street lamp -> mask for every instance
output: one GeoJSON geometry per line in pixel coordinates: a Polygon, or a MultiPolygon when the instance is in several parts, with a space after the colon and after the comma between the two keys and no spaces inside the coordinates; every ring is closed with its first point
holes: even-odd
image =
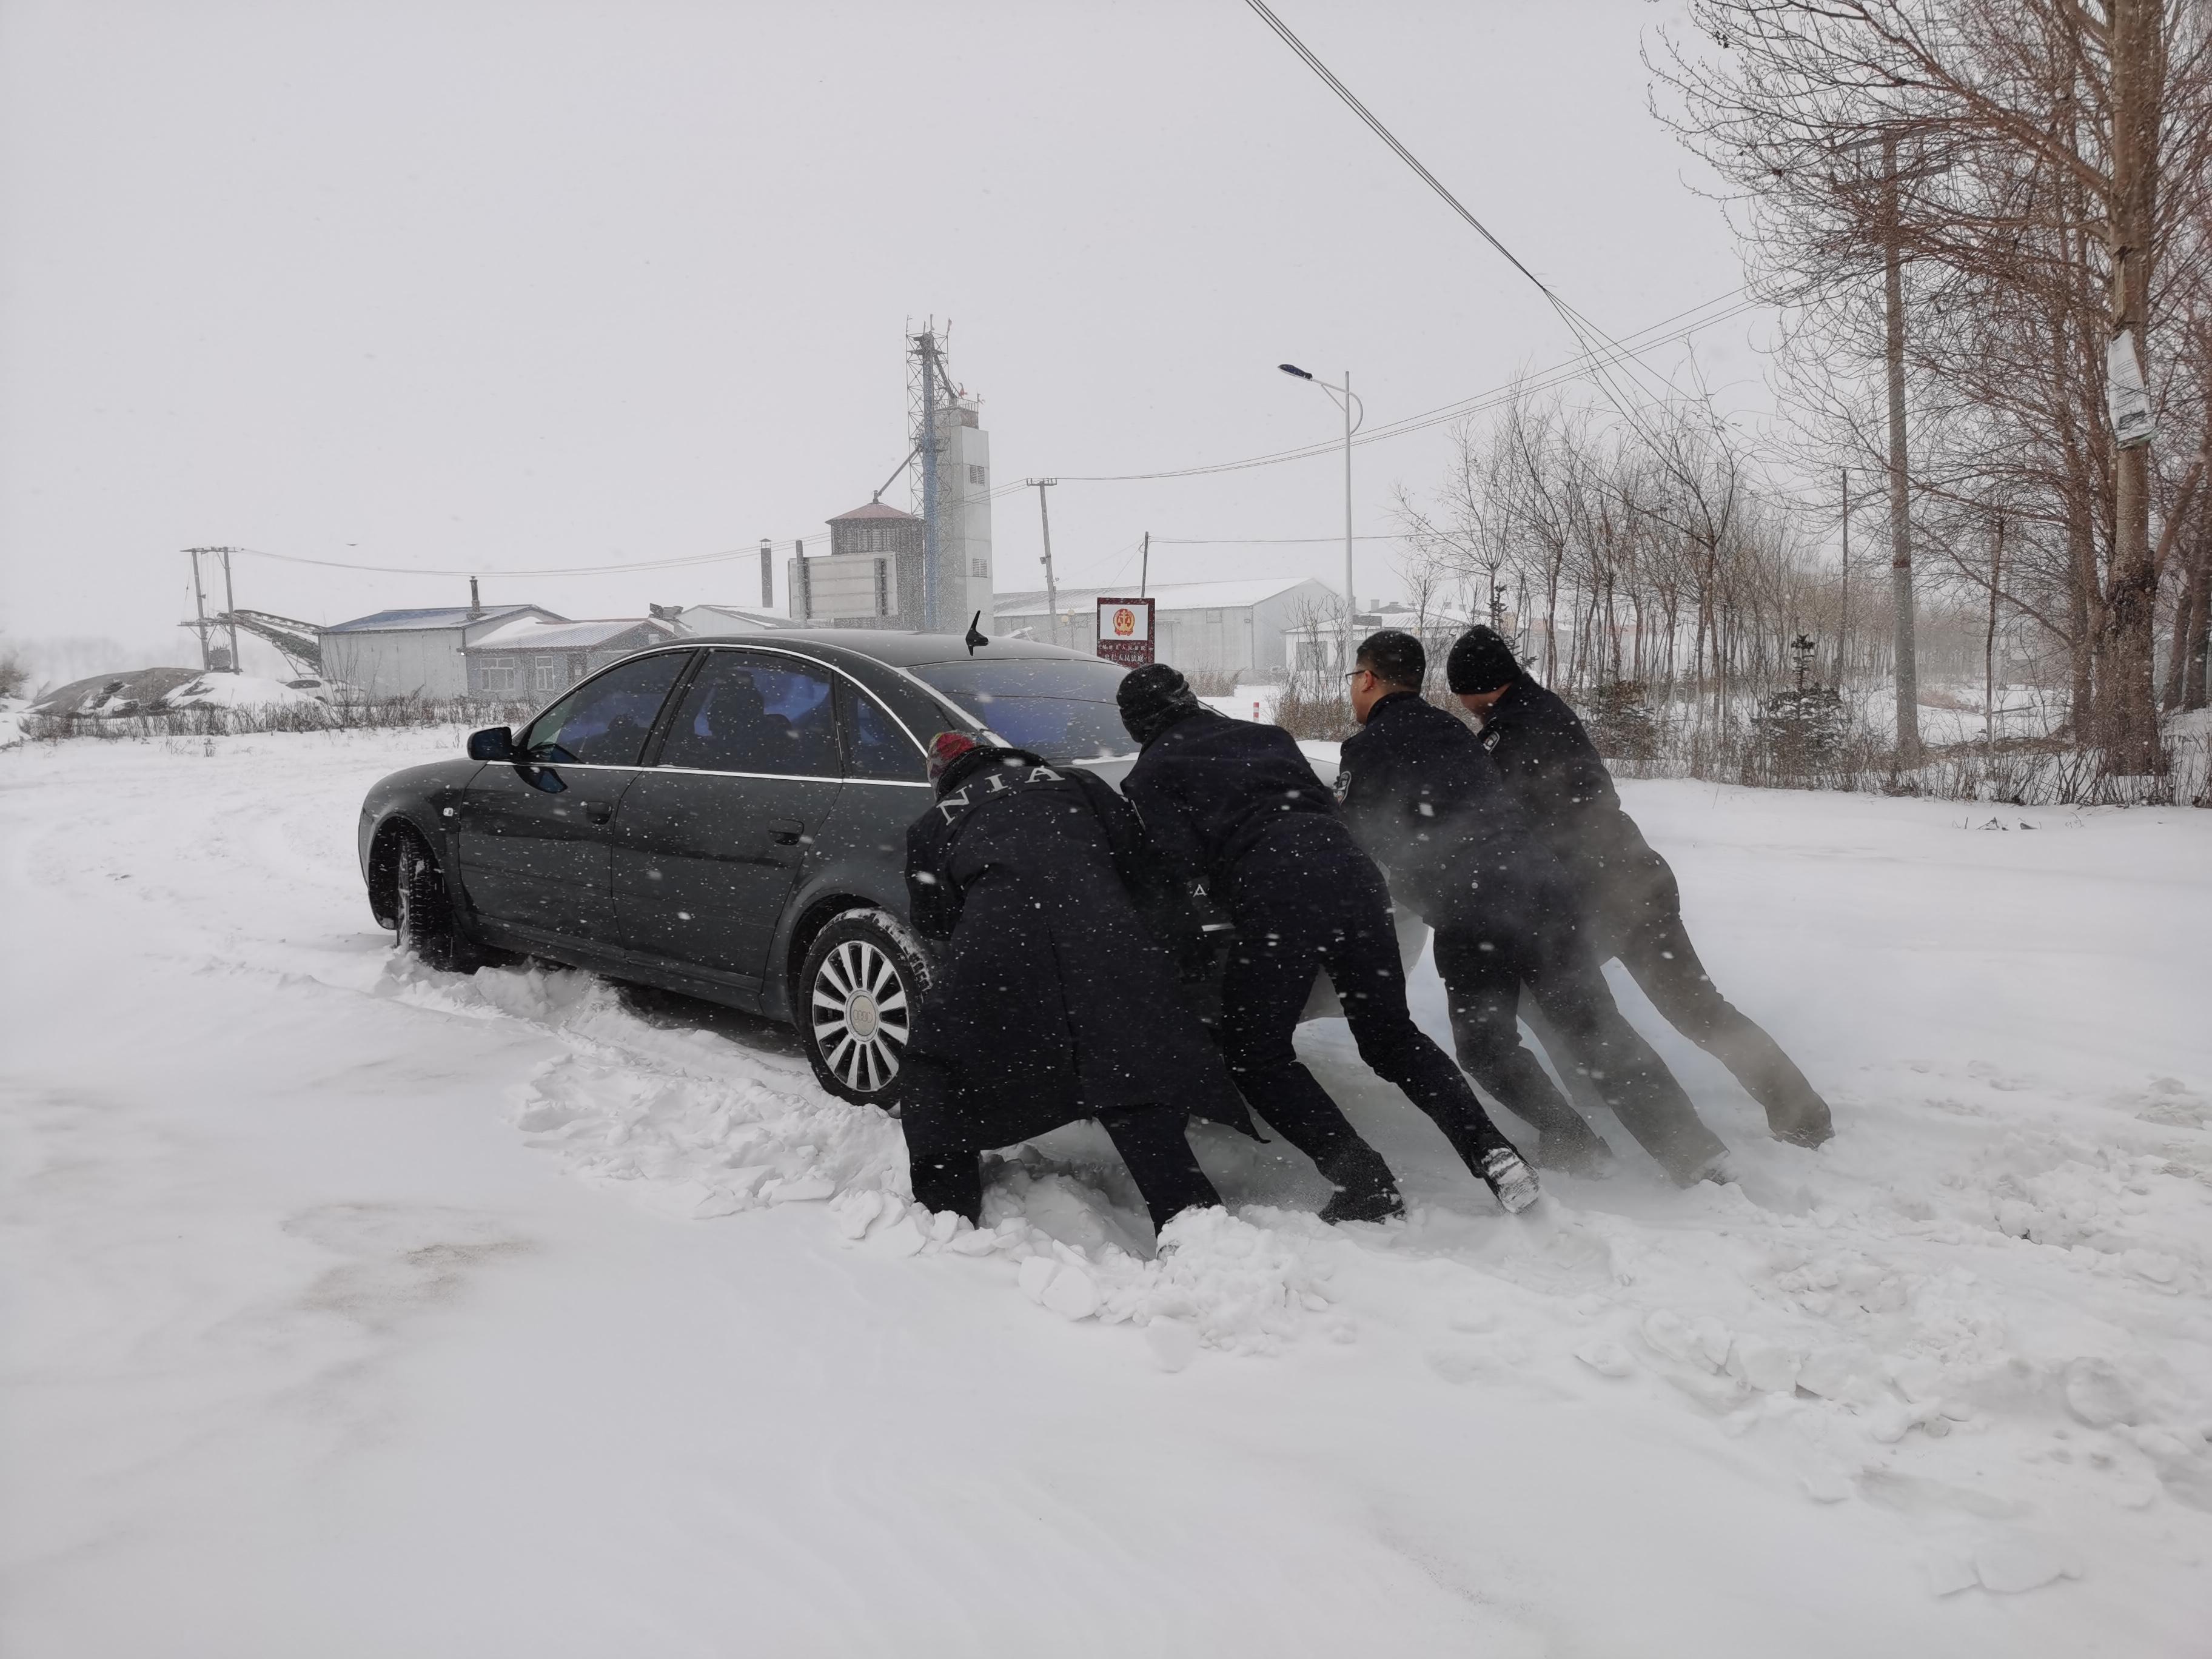
{"type": "Polygon", "coordinates": [[[1320,381],[1310,373],[1291,363],[1279,363],[1279,371],[1316,386],[1328,392],[1345,413],[1344,459],[1345,475],[1345,551],[1346,585],[1345,592],[1344,640],[1340,669],[1348,673],[1353,664],[1356,593],[1353,564],[1353,543],[1351,439],[1358,424],[1364,423],[1364,405],[1351,391],[1348,369],[1341,387],[1320,381]],[[1354,404],[1360,405],[1357,421],[1354,416],[1354,404]]]}

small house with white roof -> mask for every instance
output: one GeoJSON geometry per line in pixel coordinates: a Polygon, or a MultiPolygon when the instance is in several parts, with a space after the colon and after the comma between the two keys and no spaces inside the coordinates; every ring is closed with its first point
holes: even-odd
{"type": "Polygon", "coordinates": [[[560,623],[559,614],[533,605],[508,605],[386,611],[316,630],[324,680],[372,698],[416,696],[443,698],[469,696],[471,686],[466,647],[500,629],[526,617],[560,623]]]}
{"type": "Polygon", "coordinates": [[[544,700],[627,655],[683,635],[686,631],[675,621],[657,617],[573,621],[525,617],[512,620],[464,647],[471,695],[485,697],[544,700]]]}
{"type": "MultiPolygon", "coordinates": [[[[1200,582],[1151,584],[1146,594],[1156,601],[1156,658],[1189,673],[1265,673],[1286,667],[1285,638],[1319,617],[1340,614],[1340,602],[1334,589],[1313,578],[1283,577],[1200,582]]],[[[1044,591],[998,594],[994,609],[997,632],[1096,652],[1097,599],[1135,595],[1137,583],[1101,586],[1059,586],[1049,602],[1044,591]]]]}

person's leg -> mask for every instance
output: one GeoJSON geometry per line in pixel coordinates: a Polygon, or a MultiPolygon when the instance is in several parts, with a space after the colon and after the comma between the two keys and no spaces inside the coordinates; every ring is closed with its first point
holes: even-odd
{"type": "Polygon", "coordinates": [[[950,1211],[979,1224],[981,1199],[981,1152],[967,1115],[962,1110],[956,1080],[950,1067],[930,1057],[908,1054],[902,1067],[899,1121],[908,1150],[911,1186],[915,1201],[933,1211],[950,1211]]]}
{"type": "Polygon", "coordinates": [[[1297,916],[1248,905],[1240,908],[1237,933],[1223,979],[1219,1039],[1233,1079],[1251,1109],[1311,1160],[1336,1190],[1322,1215],[1325,1220],[1377,1219],[1402,1212],[1402,1202],[1387,1164],[1358,1133],[1296,1055],[1294,1032],[1321,963],[1317,944],[1297,916]]]}
{"type": "Polygon", "coordinates": [[[1561,1096],[1521,1039],[1516,1018],[1522,971],[1515,954],[1472,925],[1449,923],[1436,929],[1433,945],[1435,964],[1444,983],[1458,1062],[1498,1103],[1539,1131],[1540,1138],[1535,1160],[1540,1167],[1595,1173],[1610,1158],[1605,1141],[1561,1096]]]}
{"type": "Polygon", "coordinates": [[[1535,1176],[1486,1113],[1465,1078],[1449,1056],[1413,1023],[1407,1006],[1405,979],[1389,897],[1378,870],[1363,856],[1336,860],[1314,890],[1331,929],[1322,954],[1362,1059],[1377,1075],[1395,1085],[1441,1128],[1469,1169],[1485,1181],[1510,1211],[1523,1208],[1537,1196],[1535,1176]]]}
{"type": "Polygon", "coordinates": [[[1220,1206],[1221,1199],[1190,1149],[1186,1134],[1188,1119],[1182,1112],[1163,1107],[1140,1107],[1102,1113],[1100,1120],[1144,1198],[1157,1231],[1185,1209],[1220,1206]]]}
{"type": "Polygon", "coordinates": [[[1776,1138],[1816,1147],[1832,1135],[1831,1109],[1770,1035],[1723,998],[1704,969],[1682,923],[1678,895],[1670,886],[1660,901],[1648,905],[1621,933],[1617,948],[1623,964],[1662,1017],[1693,1042],[1721,1060],[1764,1110],[1776,1138]]]}
{"type": "Polygon", "coordinates": [[[1688,1097],[1656,1054],[1622,1016],[1597,967],[1577,951],[1560,946],[1547,952],[1528,981],[1528,988],[1553,1035],[1543,1040],[1564,1074],[1578,1075],[1616,1114],[1623,1125],[1677,1182],[1686,1185],[1715,1174],[1725,1166],[1726,1147],[1699,1119],[1688,1097]]]}

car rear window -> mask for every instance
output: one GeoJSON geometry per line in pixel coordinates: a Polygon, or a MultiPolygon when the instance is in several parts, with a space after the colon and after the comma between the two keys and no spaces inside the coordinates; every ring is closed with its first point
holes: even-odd
{"type": "Polygon", "coordinates": [[[1098,659],[1072,659],[969,660],[916,665],[912,672],[968,711],[1007,742],[1052,759],[1080,760],[1133,753],[1137,747],[1121,722],[1114,696],[1126,669],[1098,659]]]}

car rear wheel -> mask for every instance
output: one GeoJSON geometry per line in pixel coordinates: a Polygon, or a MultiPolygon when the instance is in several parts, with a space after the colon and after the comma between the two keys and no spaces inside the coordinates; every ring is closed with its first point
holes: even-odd
{"type": "Polygon", "coordinates": [[[823,1086],[843,1099],[863,1104],[890,1105],[928,974],[927,964],[907,930],[884,910],[854,908],[834,918],[814,940],[801,970],[797,1023],[811,1063],[823,1086]]]}
{"type": "Polygon", "coordinates": [[[435,969],[454,970],[467,966],[467,945],[459,932],[450,898],[434,855],[416,835],[408,832],[401,836],[395,867],[396,945],[435,969]]]}

